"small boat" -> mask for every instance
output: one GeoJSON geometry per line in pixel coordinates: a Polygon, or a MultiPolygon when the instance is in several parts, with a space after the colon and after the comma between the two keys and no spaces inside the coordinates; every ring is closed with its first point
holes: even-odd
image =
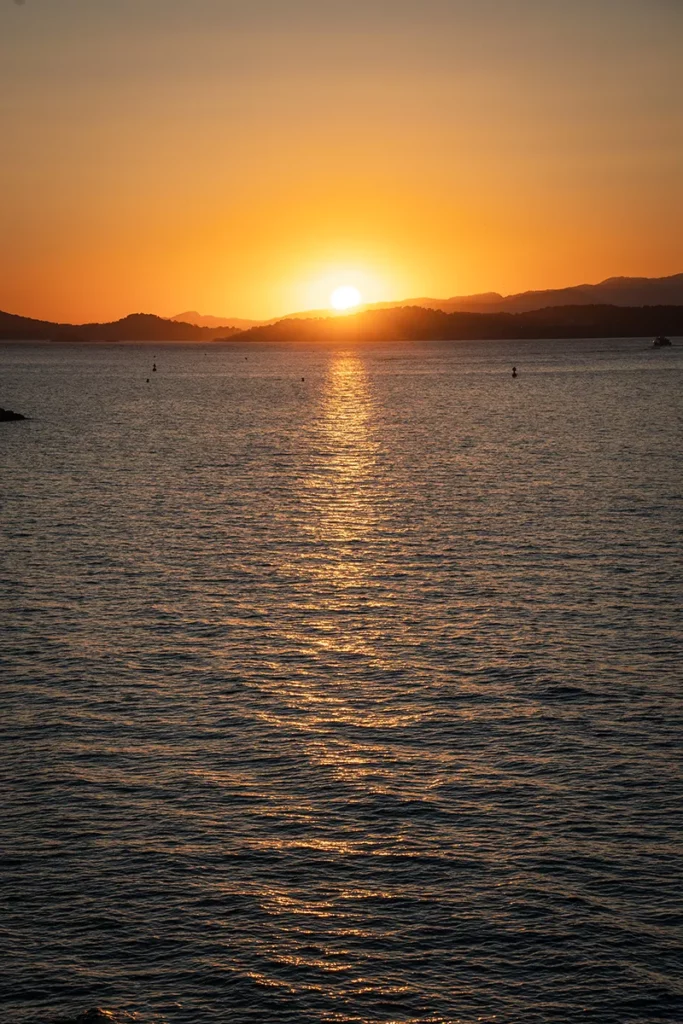
{"type": "Polygon", "coordinates": [[[670,347],[672,344],[671,340],[665,336],[658,336],[653,339],[652,346],[655,348],[670,347]]]}

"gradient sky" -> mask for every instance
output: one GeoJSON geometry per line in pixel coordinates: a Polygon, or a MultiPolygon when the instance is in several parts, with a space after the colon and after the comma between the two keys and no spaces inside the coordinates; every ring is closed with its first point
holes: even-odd
{"type": "Polygon", "coordinates": [[[335,284],[357,284],[368,301],[563,286],[620,274],[658,276],[683,270],[683,0],[269,0],[0,0],[0,309],[52,320],[108,320],[136,310],[172,315],[188,308],[228,316],[267,317],[324,305],[335,284]]]}

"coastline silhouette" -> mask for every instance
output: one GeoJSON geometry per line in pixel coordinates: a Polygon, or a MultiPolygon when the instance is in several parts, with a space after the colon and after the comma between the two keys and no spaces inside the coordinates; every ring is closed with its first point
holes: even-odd
{"type": "Polygon", "coordinates": [[[382,309],[369,309],[350,315],[296,319],[288,318],[246,330],[202,327],[165,319],[152,314],[133,314],[115,322],[75,325],[36,320],[0,311],[0,340],[27,341],[51,341],[55,343],[116,342],[170,342],[219,341],[261,342],[318,341],[388,341],[547,339],[683,336],[683,309],[682,305],[652,306],[577,305],[543,308],[523,313],[450,313],[418,306],[401,306],[382,309]]]}

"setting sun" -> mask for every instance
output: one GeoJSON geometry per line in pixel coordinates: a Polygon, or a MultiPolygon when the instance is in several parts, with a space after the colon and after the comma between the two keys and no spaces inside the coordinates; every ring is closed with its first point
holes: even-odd
{"type": "Polygon", "coordinates": [[[362,296],[358,289],[352,286],[342,286],[335,289],[330,296],[330,303],[331,307],[338,311],[345,311],[357,306],[362,302],[362,296]]]}

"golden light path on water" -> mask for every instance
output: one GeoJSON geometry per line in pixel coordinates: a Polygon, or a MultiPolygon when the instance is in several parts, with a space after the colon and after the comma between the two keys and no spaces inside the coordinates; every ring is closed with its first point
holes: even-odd
{"type": "MultiPolygon", "coordinates": [[[[379,446],[374,427],[375,410],[365,362],[356,352],[331,353],[310,444],[315,453],[302,484],[304,554],[281,568],[300,577],[292,598],[295,626],[286,637],[288,648],[307,653],[314,667],[309,671],[293,673],[281,690],[277,707],[263,712],[264,725],[271,729],[295,729],[299,752],[316,776],[355,792],[358,798],[389,791],[392,771],[377,769],[386,753],[383,743],[368,739],[376,728],[409,723],[412,713],[392,713],[371,694],[372,682],[354,675],[356,682],[319,673],[319,664],[365,663],[370,671],[397,668],[380,648],[375,629],[357,629],[356,618],[369,601],[382,567],[368,556],[385,524],[386,493],[378,488],[377,465],[379,446]],[[349,740],[350,729],[358,738],[349,740]]],[[[327,899],[313,898],[296,885],[272,887],[262,894],[265,911],[274,919],[279,936],[269,952],[281,969],[315,970],[324,975],[339,975],[340,1020],[347,1018],[342,1008],[347,1000],[371,991],[395,1000],[407,989],[403,981],[377,983],[358,971],[359,965],[348,942],[372,941],[374,929],[365,926],[357,909],[373,902],[392,902],[393,894],[383,885],[334,882],[330,879],[327,899]],[[330,941],[326,949],[307,950],[306,935],[313,919],[327,930],[330,941]]],[[[342,863],[367,854],[381,856],[390,851],[357,828],[339,827],[319,819],[316,794],[305,800],[300,791],[287,794],[286,808],[274,812],[306,827],[306,834],[257,842],[286,856],[328,857],[342,863]]],[[[248,972],[257,983],[280,988],[271,973],[248,972]]],[[[326,981],[298,986],[310,992],[325,992],[326,981]]]]}
{"type": "MultiPolygon", "coordinates": [[[[311,443],[315,453],[302,486],[304,554],[289,567],[301,576],[295,603],[298,624],[286,639],[293,648],[307,650],[317,666],[320,662],[366,664],[369,669],[392,670],[391,658],[380,648],[376,630],[355,628],[364,609],[373,604],[372,595],[382,568],[368,554],[378,550],[377,538],[383,527],[386,493],[381,489],[376,471],[379,448],[372,423],[375,413],[365,364],[356,352],[340,352],[331,354],[311,443]]],[[[346,679],[326,677],[314,669],[298,681],[294,696],[297,708],[309,712],[301,724],[300,743],[313,764],[323,766],[334,778],[365,786],[370,755],[376,754],[363,738],[355,743],[335,738],[335,728],[351,725],[361,733],[380,723],[386,725],[386,710],[367,698],[368,679],[350,690],[346,679]]],[[[367,845],[363,836],[358,833],[346,840],[306,839],[306,844],[346,852],[367,845]]]]}

